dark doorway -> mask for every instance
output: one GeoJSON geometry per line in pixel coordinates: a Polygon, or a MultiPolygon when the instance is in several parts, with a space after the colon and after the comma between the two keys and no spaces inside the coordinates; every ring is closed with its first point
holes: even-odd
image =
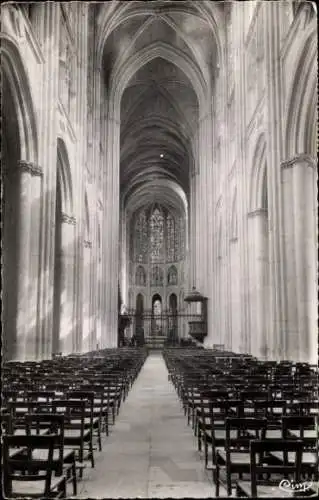
{"type": "Polygon", "coordinates": [[[139,346],[144,344],[144,321],[143,317],[144,313],[144,298],[142,294],[138,294],[136,298],[136,308],[135,329],[135,334],[136,342],[139,346]]]}
{"type": "Polygon", "coordinates": [[[178,327],[177,306],[177,297],[175,293],[172,293],[169,298],[169,325],[168,340],[173,343],[177,342],[178,336],[178,327]]]}
{"type": "Polygon", "coordinates": [[[160,295],[159,294],[155,294],[152,299],[152,335],[162,335],[164,334],[163,330],[162,317],[162,299],[160,295]]]}

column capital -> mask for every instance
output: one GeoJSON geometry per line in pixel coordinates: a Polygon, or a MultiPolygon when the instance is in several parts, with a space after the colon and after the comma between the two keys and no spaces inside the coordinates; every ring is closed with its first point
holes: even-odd
{"type": "Polygon", "coordinates": [[[267,209],[263,208],[261,208],[248,212],[248,217],[253,218],[251,217],[260,216],[267,216],[268,214],[268,213],[267,209]]]}
{"type": "Polygon", "coordinates": [[[88,240],[84,240],[84,247],[86,248],[90,248],[91,250],[92,246],[92,242],[88,240]]]}
{"type": "Polygon", "coordinates": [[[284,169],[292,168],[297,165],[304,164],[302,165],[308,166],[314,169],[316,168],[316,162],[314,158],[310,155],[306,154],[299,154],[292,158],[281,163],[281,168],[284,169]]]}
{"type": "Polygon", "coordinates": [[[63,212],[61,214],[61,221],[62,223],[66,223],[71,225],[75,225],[76,224],[76,220],[74,216],[70,216],[67,214],[63,212]]]}
{"type": "Polygon", "coordinates": [[[34,176],[42,176],[43,174],[43,168],[38,165],[32,162],[25,160],[19,160],[18,162],[18,166],[19,170],[24,171],[22,172],[27,172],[34,176]]]}

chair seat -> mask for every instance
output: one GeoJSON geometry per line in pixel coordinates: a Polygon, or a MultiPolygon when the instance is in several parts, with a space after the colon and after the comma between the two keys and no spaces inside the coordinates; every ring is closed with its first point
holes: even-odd
{"type": "MultiPolygon", "coordinates": [[[[42,460],[47,460],[47,450],[39,449],[37,449],[33,451],[32,455],[34,459],[42,460]]],[[[71,450],[64,450],[63,453],[63,461],[65,461],[71,458],[74,452],[71,450]]],[[[60,451],[56,448],[53,453],[53,460],[57,462],[60,458],[60,451]]]]}
{"type": "MultiPolygon", "coordinates": [[[[318,459],[318,454],[317,456],[315,452],[303,452],[302,455],[302,464],[310,465],[314,465],[317,463],[318,459]]],[[[282,462],[283,460],[283,452],[278,451],[280,452],[271,452],[271,455],[282,462]]],[[[295,453],[293,452],[288,452],[288,462],[290,463],[294,463],[295,459],[295,453]]]]}
{"type": "MultiPolygon", "coordinates": [[[[30,428],[31,435],[45,435],[49,433],[49,429],[48,428],[44,429],[40,429],[38,433],[37,430],[37,429],[32,428],[31,430],[30,428]]],[[[14,435],[17,436],[25,436],[27,435],[26,430],[26,428],[18,428],[14,430],[14,435]]]]}
{"type": "MultiPolygon", "coordinates": [[[[214,436],[216,441],[221,440],[225,440],[226,438],[226,431],[225,429],[221,429],[215,428],[214,432],[214,436]]],[[[210,427],[212,426],[207,426],[205,434],[208,438],[212,439],[212,430],[210,427]]],[[[231,439],[235,439],[237,434],[237,432],[236,430],[232,430],[231,429],[230,434],[231,439]]]]}
{"type": "MultiPolygon", "coordinates": [[[[280,429],[267,429],[266,432],[266,438],[269,439],[275,439],[282,438],[282,430],[280,429]]],[[[254,435],[253,431],[248,431],[248,432],[254,439],[254,435]]]]}
{"type": "MultiPolygon", "coordinates": [[[[250,466],[250,455],[249,451],[245,451],[241,452],[231,452],[231,462],[237,465],[241,464],[250,466]]],[[[223,449],[217,451],[218,457],[220,457],[225,463],[226,461],[226,451],[223,449]]]]}
{"type": "MultiPolygon", "coordinates": [[[[85,417],[84,420],[84,426],[87,427],[91,426],[91,417],[85,417]]],[[[81,419],[72,419],[72,425],[81,425],[81,419]]],[[[98,417],[94,417],[92,421],[93,425],[97,423],[98,423],[99,419],[98,417]]]]}
{"type": "Polygon", "coordinates": [[[282,438],[282,430],[280,429],[267,429],[266,432],[266,439],[278,439],[282,438]]]}
{"type": "MultiPolygon", "coordinates": [[[[258,498],[292,498],[295,492],[282,489],[275,485],[270,485],[264,484],[266,485],[257,485],[257,492],[258,498]]],[[[251,497],[251,481],[237,481],[237,485],[240,490],[249,497],[251,497]]]]}
{"type": "Polygon", "coordinates": [[[99,418],[102,413],[103,415],[103,412],[107,411],[107,408],[105,407],[99,408],[101,407],[94,407],[93,412],[94,419],[95,418],[99,418]]]}
{"type": "Polygon", "coordinates": [[[14,449],[10,449],[9,454],[10,457],[12,458],[17,455],[20,455],[21,453],[25,453],[25,448],[18,448],[14,449]]]}
{"type": "MultiPolygon", "coordinates": [[[[64,438],[67,439],[80,439],[81,437],[81,430],[79,429],[65,429],[64,434],[64,438]]],[[[86,438],[90,436],[90,429],[84,430],[83,437],[86,438]]]]}
{"type": "MultiPolygon", "coordinates": [[[[215,429],[215,438],[218,439],[226,439],[226,430],[222,429],[215,429]]],[[[235,439],[237,435],[237,431],[235,430],[230,430],[230,437],[231,439],[235,439]]]]}
{"type": "MultiPolygon", "coordinates": [[[[12,480],[12,490],[14,494],[21,494],[21,496],[26,497],[30,494],[31,495],[44,495],[45,487],[45,480],[31,481],[26,481],[12,480]]],[[[65,481],[65,477],[63,476],[58,477],[52,476],[51,483],[51,490],[57,490],[60,485],[65,481]]]]}
{"type": "MultiPolygon", "coordinates": [[[[309,439],[315,439],[319,436],[315,429],[304,429],[303,436],[304,438],[309,439]]],[[[300,438],[300,431],[298,430],[290,430],[289,433],[293,436],[299,438],[300,438]]]]}

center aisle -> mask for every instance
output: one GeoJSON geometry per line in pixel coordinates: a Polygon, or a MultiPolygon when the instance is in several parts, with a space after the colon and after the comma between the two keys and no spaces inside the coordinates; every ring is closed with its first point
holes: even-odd
{"type": "Polygon", "coordinates": [[[188,426],[175,391],[168,379],[168,373],[161,354],[151,354],[146,361],[126,400],[121,408],[114,427],[110,427],[110,436],[103,441],[103,452],[96,453],[96,469],[87,469],[84,479],[79,485],[79,498],[138,498],[157,498],[210,497],[214,496],[214,488],[208,474],[205,470],[203,460],[200,460],[192,430],[188,426]]]}

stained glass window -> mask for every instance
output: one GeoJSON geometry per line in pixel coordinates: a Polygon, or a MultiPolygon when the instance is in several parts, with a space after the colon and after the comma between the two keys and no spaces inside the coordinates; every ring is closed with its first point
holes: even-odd
{"type": "Polygon", "coordinates": [[[176,257],[175,261],[183,260],[185,256],[185,223],[184,218],[180,217],[176,219],[175,244],[175,253],[176,257]]]}
{"type": "Polygon", "coordinates": [[[138,212],[133,221],[131,236],[131,252],[132,260],[137,263],[149,264],[162,263],[173,263],[184,259],[185,255],[185,222],[184,218],[162,207],[156,206],[151,209],[144,209],[138,212]]]}
{"type": "Polygon", "coordinates": [[[174,219],[171,214],[168,214],[166,221],[167,225],[167,261],[170,262],[175,262],[176,260],[176,250],[175,223],[174,219]]]}
{"type": "Polygon", "coordinates": [[[133,236],[135,240],[135,262],[147,262],[147,239],[148,241],[147,234],[147,217],[145,211],[141,211],[136,219],[135,230],[135,235],[133,236]]]}
{"type": "Polygon", "coordinates": [[[164,253],[164,217],[157,207],[151,215],[150,220],[150,258],[151,262],[164,262],[165,258],[164,253]]]}

